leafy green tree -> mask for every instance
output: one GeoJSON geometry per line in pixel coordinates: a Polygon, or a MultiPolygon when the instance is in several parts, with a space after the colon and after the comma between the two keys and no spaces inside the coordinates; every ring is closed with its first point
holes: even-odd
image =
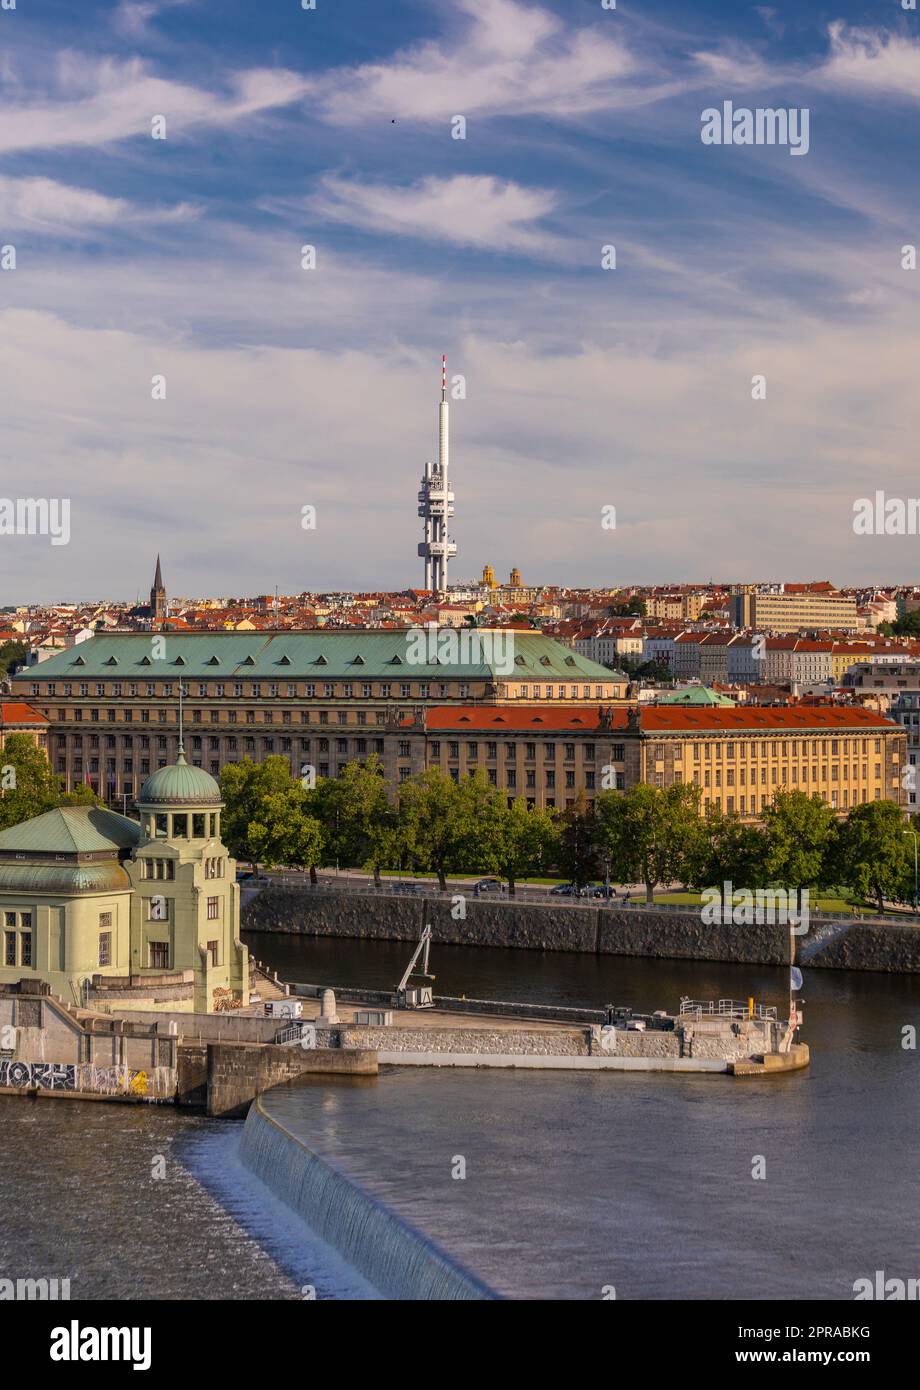
{"type": "Polygon", "coordinates": [[[597,837],[597,826],[594,810],[580,790],[573,805],[561,813],[557,819],[558,837],[557,865],[561,873],[580,889],[600,874],[600,850],[597,837]]]}
{"type": "Polygon", "coordinates": [[[320,860],[323,848],[321,824],[309,813],[307,792],[299,782],[292,780],[286,789],[269,793],[262,797],[254,820],[249,824],[248,840],[256,858],[271,868],[280,865],[313,866],[320,860]]]}
{"type": "Polygon", "coordinates": [[[491,863],[480,862],[479,868],[494,868],[508,883],[510,897],[516,894],[516,881],[556,862],[559,849],[559,834],[552,810],[545,808],[529,807],[525,799],[518,797],[508,807],[498,796],[494,812],[485,822],[491,863]]]}
{"type": "Polygon", "coordinates": [[[57,802],[58,806],[98,806],[102,804],[101,799],[87,782],[78,784],[72,791],[61,794],[57,802]]]}
{"type": "Polygon", "coordinates": [[[237,763],[225,765],[220,774],[221,791],[225,806],[222,818],[222,836],[233,857],[253,861],[259,858],[250,840],[250,825],[257,820],[263,799],[275,793],[286,793],[293,785],[298,785],[291,776],[288,759],[274,754],[258,764],[247,758],[237,763]]]}
{"type": "Polygon", "coordinates": [[[823,886],[832,880],[837,835],[834,811],[818,795],[810,796],[799,790],[784,790],[776,793],[772,803],[763,812],[766,855],[763,863],[768,882],[779,881],[784,888],[796,890],[797,907],[800,911],[802,890],[823,886]]]}
{"type": "Polygon", "coordinates": [[[374,753],[364,761],[350,761],[338,778],[325,780],[315,801],[318,817],[322,824],[327,852],[340,863],[373,869],[375,883],[379,886],[381,868],[392,866],[397,850],[395,809],[388,799],[382,764],[374,753]]]}
{"type": "Polygon", "coordinates": [[[698,869],[704,841],[703,827],[699,811],[699,789],[687,783],[661,789],[640,782],[624,792],[602,793],[597,799],[597,828],[599,844],[609,857],[615,877],[620,881],[641,881],[645,885],[647,903],[652,904],[655,887],[662,883],[692,881],[698,869]]]}
{"type": "Polygon", "coordinates": [[[29,734],[15,733],[7,737],[0,752],[0,830],[41,814],[63,803],[64,796],[61,779],[53,772],[44,750],[36,745],[29,734]]]}
{"type": "Polygon", "coordinates": [[[28,643],[24,641],[7,640],[0,645],[0,676],[6,676],[10,669],[24,660],[28,650],[28,643]]]}
{"type": "Polygon", "coordinates": [[[839,881],[864,898],[874,897],[880,914],[884,912],[884,900],[905,896],[905,887],[909,883],[907,896],[913,896],[914,847],[911,836],[905,833],[905,820],[901,808],[893,801],[882,800],[861,804],[853,808],[838,831],[835,859],[836,871],[839,881]]]}
{"type": "Polygon", "coordinates": [[[436,872],[441,891],[446,891],[446,877],[449,872],[464,871],[474,864],[482,850],[482,811],[489,803],[490,786],[481,772],[457,784],[437,768],[429,768],[400,784],[397,817],[399,855],[401,864],[419,871],[436,872]]]}
{"type": "Polygon", "coordinates": [[[767,844],[765,834],[759,826],[746,823],[734,812],[725,812],[714,803],[707,808],[702,820],[703,839],[698,867],[694,870],[692,880],[694,886],[703,887],[718,885],[728,881],[739,887],[754,889],[765,886],[767,880],[766,867],[767,844]]]}

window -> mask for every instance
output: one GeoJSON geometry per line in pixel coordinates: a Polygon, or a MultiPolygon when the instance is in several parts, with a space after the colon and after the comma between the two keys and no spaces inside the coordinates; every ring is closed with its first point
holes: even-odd
{"type": "Polygon", "coordinates": [[[111,963],[111,937],[112,935],[110,931],[102,931],[99,937],[98,962],[99,966],[109,966],[111,963]]]}
{"type": "MultiPolygon", "coordinates": [[[[16,966],[16,935],[15,931],[7,931],[5,934],[5,946],[4,961],[7,966],[16,966]]],[[[7,914],[7,919],[8,917],[13,914],[7,914]]]]}
{"type": "Polygon", "coordinates": [[[211,965],[216,967],[219,963],[219,940],[212,940],[207,943],[207,950],[211,958],[211,965]]]}
{"type": "Polygon", "coordinates": [[[21,945],[21,965],[25,967],[31,967],[33,963],[32,956],[32,935],[31,931],[21,933],[20,939],[21,945]]]}
{"type": "Polygon", "coordinates": [[[150,968],[169,969],[169,944],[166,942],[149,942],[150,968]]]}
{"type": "MultiPolygon", "coordinates": [[[[219,916],[219,911],[220,899],[217,895],[207,898],[207,916],[208,920],[217,920],[219,916]]],[[[216,960],[212,963],[217,964],[216,960]]]]}

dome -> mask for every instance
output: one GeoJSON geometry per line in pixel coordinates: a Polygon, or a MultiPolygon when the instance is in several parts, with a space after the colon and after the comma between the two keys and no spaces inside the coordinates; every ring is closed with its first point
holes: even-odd
{"type": "Polygon", "coordinates": [[[187,764],[184,753],[180,748],[176,764],[160,768],[146,779],[138,797],[138,806],[166,805],[173,806],[220,806],[222,802],[219,784],[213,777],[202,769],[187,764]]]}

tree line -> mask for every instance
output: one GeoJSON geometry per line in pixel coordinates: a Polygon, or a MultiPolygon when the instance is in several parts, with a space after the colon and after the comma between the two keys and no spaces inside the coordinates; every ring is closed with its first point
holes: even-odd
{"type": "Polygon", "coordinates": [[[857,805],[841,820],[824,801],[798,790],[780,791],[757,825],[712,805],[702,810],[699,788],[685,784],[663,789],[640,783],[625,791],[600,793],[593,804],[582,795],[565,811],[529,806],[523,797],[510,801],[479,772],[458,782],[433,767],[405,779],[391,802],[378,757],[348,764],[339,778],[319,779],[310,789],[291,776],[287,759],[275,755],[258,764],[247,760],[226,766],[221,774],[224,837],[235,858],[308,868],[315,883],[317,867],[334,864],[371,870],[378,885],[383,871],[434,873],[443,891],[449,874],[499,874],[513,895],[516,883],[528,876],[562,876],[580,887],[607,875],[612,882],[644,883],[648,903],[659,886],[677,883],[693,891],[727,881],[752,890],[776,885],[800,892],[842,887],[883,907],[884,899],[912,900],[914,890],[914,844],[900,806],[888,800],[857,805]]]}

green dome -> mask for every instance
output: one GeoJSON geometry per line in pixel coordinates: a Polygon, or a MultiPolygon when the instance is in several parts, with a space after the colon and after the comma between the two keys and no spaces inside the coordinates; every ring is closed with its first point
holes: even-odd
{"type": "Polygon", "coordinates": [[[211,805],[217,806],[222,804],[220,788],[218,782],[204,770],[187,764],[184,754],[180,749],[176,764],[160,768],[145,780],[138,798],[138,806],[169,805],[188,806],[211,805]]]}

